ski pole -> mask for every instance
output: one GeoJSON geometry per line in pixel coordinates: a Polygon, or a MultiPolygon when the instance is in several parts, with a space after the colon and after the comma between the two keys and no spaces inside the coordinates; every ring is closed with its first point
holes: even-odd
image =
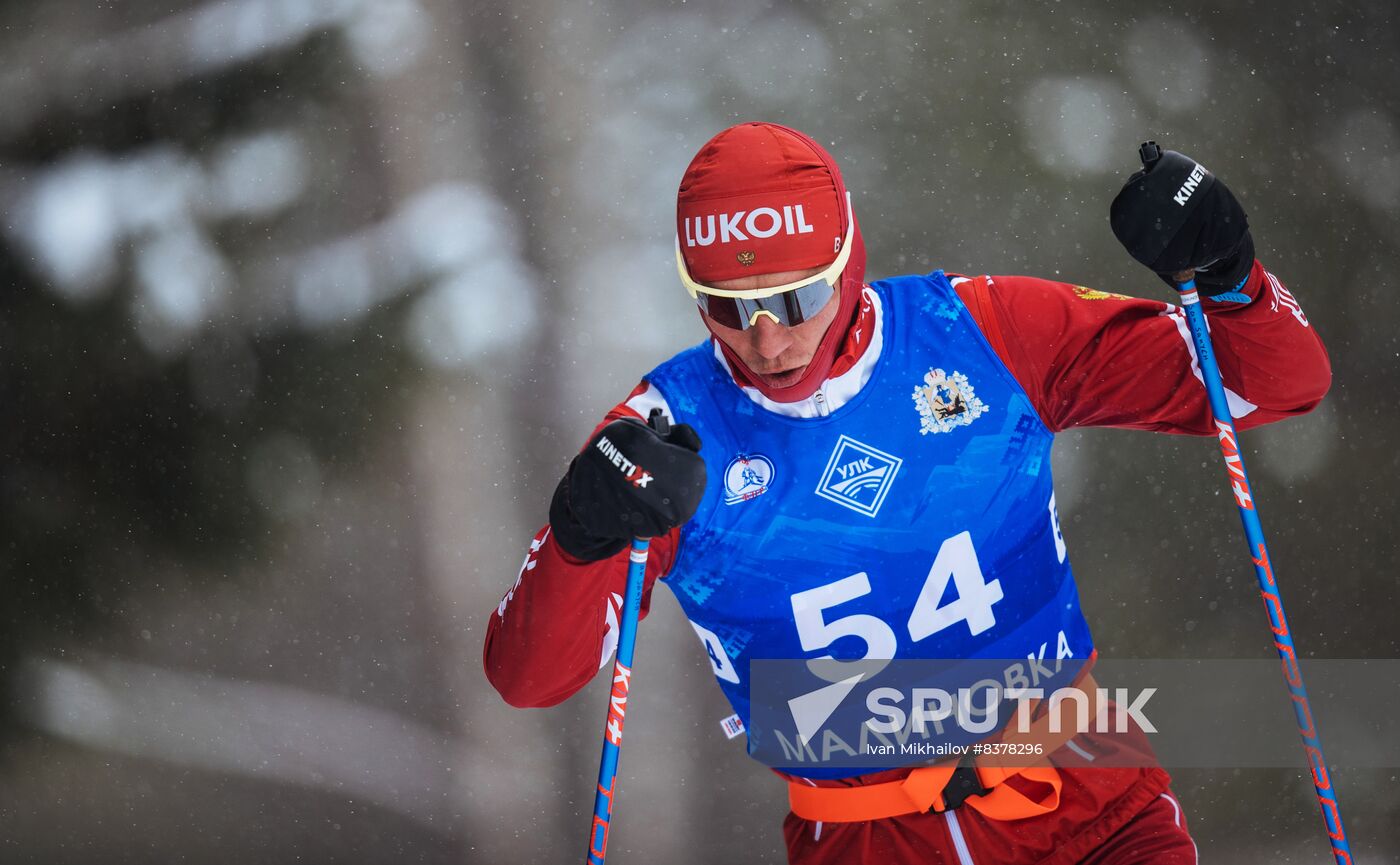
{"type": "MultiPolygon", "coordinates": [[[[586,862],[592,865],[604,865],[616,786],[616,776],[632,670],[636,633],[645,579],[649,540],[644,538],[632,538],[624,600],[619,623],[619,635],[612,675],[612,685],[604,731],[599,773],[594,805],[594,814],[589,833],[589,846],[586,862]]],[[[663,438],[669,431],[670,423],[658,407],[651,412],[649,423],[663,438]]]]}
{"type": "Polygon", "coordinates": [[[1177,273],[1181,300],[1193,339],[1227,473],[1244,531],[1285,679],[1335,859],[1338,865],[1352,865],[1350,842],[1344,828],[1334,786],[1329,775],[1298,661],[1293,639],[1285,614],[1279,588],[1276,583],[1237,437],[1212,345],[1204,312],[1200,305],[1193,272],[1177,273]]]}

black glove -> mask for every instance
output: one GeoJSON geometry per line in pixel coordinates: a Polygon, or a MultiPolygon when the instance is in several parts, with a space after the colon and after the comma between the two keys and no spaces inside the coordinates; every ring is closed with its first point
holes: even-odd
{"type": "Polygon", "coordinates": [[[689,425],[681,424],[660,432],[633,419],[619,419],[602,428],[574,460],[557,487],[551,503],[549,517],[555,539],[568,554],[583,561],[596,561],[613,555],[625,548],[633,537],[657,537],[690,519],[698,507],[706,485],[706,468],[699,454],[701,443],[697,433],[689,425]]]}
{"type": "Polygon", "coordinates": [[[1177,287],[1171,275],[1186,270],[1197,270],[1196,283],[1201,294],[1208,297],[1231,292],[1247,277],[1254,263],[1254,247],[1244,210],[1224,183],[1189,157],[1174,151],[1163,151],[1153,142],[1146,142],[1138,151],[1144,167],[1132,175],[1111,204],[1110,221],[1114,234],[1135,259],[1162,277],[1173,289],[1177,287]]]}

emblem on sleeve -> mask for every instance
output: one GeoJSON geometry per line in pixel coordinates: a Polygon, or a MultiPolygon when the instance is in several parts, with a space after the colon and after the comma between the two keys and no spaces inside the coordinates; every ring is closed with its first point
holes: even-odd
{"type": "Polygon", "coordinates": [[[767,491],[773,479],[774,469],[772,461],[766,456],[759,454],[738,454],[727,465],[724,476],[725,490],[725,504],[732,505],[758,497],[767,491]]]}
{"type": "Polygon", "coordinates": [[[1084,300],[1104,300],[1108,299],[1123,300],[1131,300],[1132,298],[1126,295],[1092,289],[1084,286],[1076,285],[1072,285],[1071,288],[1077,297],[1084,300]]]}
{"type": "Polygon", "coordinates": [[[914,387],[913,398],[921,419],[921,434],[949,432],[956,427],[968,425],[987,411],[987,406],[975,395],[974,390],[965,375],[956,371],[949,374],[940,369],[932,369],[924,375],[923,384],[914,387]]]}

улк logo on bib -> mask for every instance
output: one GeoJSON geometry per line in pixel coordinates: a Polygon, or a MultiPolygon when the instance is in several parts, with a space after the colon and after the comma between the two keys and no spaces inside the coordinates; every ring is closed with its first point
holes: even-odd
{"type": "Polygon", "coordinates": [[[766,492],[771,484],[774,473],[774,466],[770,459],[760,454],[739,454],[727,464],[724,475],[725,493],[725,504],[732,505],[755,498],[766,492]]]}
{"type": "Polygon", "coordinates": [[[876,516],[902,464],[902,459],[855,440],[841,434],[816,489],[817,495],[857,512],[872,517],[876,516]]]}
{"type": "Polygon", "coordinates": [[[965,374],[955,371],[949,375],[941,369],[931,369],[924,376],[924,383],[914,388],[913,399],[921,418],[920,434],[948,432],[957,427],[967,425],[987,411],[987,407],[976,395],[965,374]]]}

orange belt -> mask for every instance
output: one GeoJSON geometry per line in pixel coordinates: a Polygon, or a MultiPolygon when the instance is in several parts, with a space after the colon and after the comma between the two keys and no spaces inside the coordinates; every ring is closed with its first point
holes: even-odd
{"type": "MultiPolygon", "coordinates": [[[[953,763],[915,768],[902,780],[861,786],[817,787],[789,780],[789,806],[795,815],[806,820],[829,822],[861,822],[917,813],[948,811],[965,803],[992,820],[1017,820],[1051,812],[1058,807],[1062,782],[1057,770],[1044,759],[1076,734],[1075,701],[1066,700],[1058,702],[1059,730],[1051,733],[1049,712],[1030,723],[1027,733],[1005,732],[995,741],[1009,743],[1040,743],[1042,756],[1035,765],[1007,766],[1005,755],[974,759],[971,763],[953,763]],[[1004,781],[1016,774],[1047,789],[1037,799],[1029,796],[1004,781]]],[[[1092,720],[1099,713],[1098,688],[1091,674],[1085,674],[1078,686],[1088,697],[1088,715],[1092,720]]]]}

